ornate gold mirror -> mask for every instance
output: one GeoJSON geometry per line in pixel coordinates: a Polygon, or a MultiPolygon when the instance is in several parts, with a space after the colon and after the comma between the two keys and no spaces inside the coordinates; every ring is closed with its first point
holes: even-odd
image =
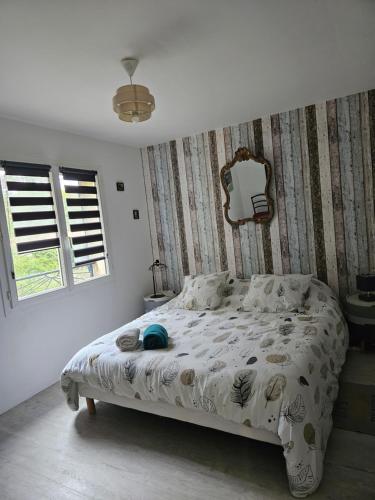
{"type": "Polygon", "coordinates": [[[248,149],[243,147],[237,150],[233,159],[224,166],[221,170],[221,180],[226,196],[226,201],[224,205],[224,214],[227,221],[232,225],[240,225],[250,221],[257,223],[265,223],[271,221],[273,214],[273,201],[269,193],[270,184],[272,171],[271,166],[264,158],[258,156],[254,156],[248,149]]]}

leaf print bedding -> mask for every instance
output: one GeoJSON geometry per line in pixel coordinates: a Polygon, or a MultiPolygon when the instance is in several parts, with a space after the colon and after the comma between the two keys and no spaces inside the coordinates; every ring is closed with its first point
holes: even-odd
{"type": "Polygon", "coordinates": [[[338,392],[338,376],[344,363],[348,340],[347,326],[335,299],[324,284],[315,284],[323,288],[327,305],[316,314],[312,303],[307,313],[254,313],[230,310],[226,307],[213,311],[192,311],[176,308],[177,299],[96,340],[79,351],[66,366],[61,377],[61,384],[69,406],[77,411],[79,402],[78,383],[82,382],[94,388],[120,396],[151,401],[162,401],[171,405],[210,413],[241,424],[270,431],[279,436],[284,450],[290,489],[294,497],[304,497],[312,493],[318,486],[322,477],[324,453],[332,425],[332,408],[338,392]],[[115,339],[123,331],[130,328],[140,328],[141,332],[151,323],[161,323],[169,332],[170,344],[166,350],[122,352],[115,346],[115,339]]]}

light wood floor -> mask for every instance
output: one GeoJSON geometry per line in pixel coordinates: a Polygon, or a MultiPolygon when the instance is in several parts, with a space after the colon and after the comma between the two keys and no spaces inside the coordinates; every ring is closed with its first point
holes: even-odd
{"type": "MultiPolygon", "coordinates": [[[[0,500],[86,499],[123,500],[183,500],[187,499],[222,500],[259,500],[290,499],[281,448],[216,431],[101,403],[97,404],[97,415],[90,417],[83,403],[79,413],[73,413],[68,409],[56,384],[0,417],[0,500]]],[[[356,499],[360,500],[375,499],[375,437],[335,429],[330,440],[325,467],[325,477],[317,493],[310,498],[335,500],[356,499]]]]}

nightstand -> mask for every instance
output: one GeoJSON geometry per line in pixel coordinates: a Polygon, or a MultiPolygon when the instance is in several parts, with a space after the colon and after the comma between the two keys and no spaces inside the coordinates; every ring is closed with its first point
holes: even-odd
{"type": "Polygon", "coordinates": [[[355,294],[346,297],[345,312],[349,327],[350,335],[350,346],[360,346],[362,350],[375,347],[375,302],[370,302],[359,299],[359,294],[355,294]]]}
{"type": "Polygon", "coordinates": [[[173,291],[166,291],[164,290],[159,294],[163,296],[154,298],[152,294],[144,297],[144,312],[146,313],[163,305],[175,297],[175,295],[173,291]]]}

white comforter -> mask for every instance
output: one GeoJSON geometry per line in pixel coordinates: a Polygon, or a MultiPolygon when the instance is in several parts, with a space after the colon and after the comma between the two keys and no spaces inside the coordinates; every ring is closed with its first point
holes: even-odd
{"type": "Polygon", "coordinates": [[[321,314],[271,313],[258,313],[236,312],[223,308],[216,311],[190,311],[177,309],[172,302],[137,319],[113,332],[101,337],[79,351],[66,366],[62,374],[61,383],[69,405],[74,410],[78,409],[78,381],[118,395],[154,401],[161,400],[170,404],[212,413],[244,425],[273,432],[280,437],[283,447],[291,493],[297,497],[303,497],[313,492],[319,484],[322,476],[324,453],[332,424],[331,415],[338,388],[338,376],[345,358],[348,340],[347,327],[334,300],[321,314]],[[142,330],[151,323],[161,323],[169,332],[170,341],[168,349],[155,351],[120,352],[114,343],[116,338],[124,329],[138,327],[142,330]]]}

